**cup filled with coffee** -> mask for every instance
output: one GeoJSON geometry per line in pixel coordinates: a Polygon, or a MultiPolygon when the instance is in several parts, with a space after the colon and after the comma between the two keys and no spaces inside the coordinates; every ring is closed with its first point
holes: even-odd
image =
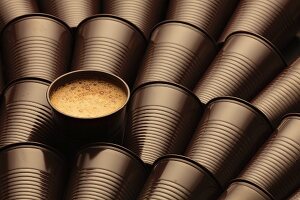
{"type": "Polygon", "coordinates": [[[93,141],[111,141],[119,137],[123,134],[123,128],[125,117],[125,107],[128,101],[130,94],[129,88],[125,82],[122,79],[115,75],[104,72],[91,70],[77,70],[63,75],[56,79],[49,87],[47,93],[47,99],[52,108],[54,120],[60,127],[63,134],[67,136],[68,139],[79,141],[83,144],[93,141]]]}

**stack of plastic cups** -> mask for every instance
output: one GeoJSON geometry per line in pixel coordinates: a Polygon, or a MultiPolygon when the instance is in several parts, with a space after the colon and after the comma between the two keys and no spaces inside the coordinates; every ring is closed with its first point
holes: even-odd
{"type": "MultiPolygon", "coordinates": [[[[299,132],[300,126],[300,119],[299,114],[293,114],[284,118],[280,125],[269,140],[260,150],[258,154],[253,157],[251,162],[237,179],[233,183],[230,187],[231,193],[238,195],[239,193],[239,188],[232,188],[237,183],[245,183],[252,188],[250,199],[274,199],[283,200],[288,198],[288,196],[298,188],[300,184],[300,174],[298,173],[300,168],[300,136],[299,132]],[[265,198],[261,198],[261,196],[265,196],[265,198]]],[[[238,196],[225,196],[229,193],[226,191],[221,199],[238,199],[238,196]]]]}

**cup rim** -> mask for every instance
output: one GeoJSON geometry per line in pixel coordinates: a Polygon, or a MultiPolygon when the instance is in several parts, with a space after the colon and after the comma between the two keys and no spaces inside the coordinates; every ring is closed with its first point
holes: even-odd
{"type": "Polygon", "coordinates": [[[116,75],[107,72],[95,70],[76,70],[64,74],[55,79],[49,86],[47,90],[46,95],[47,101],[52,109],[61,114],[67,117],[72,119],[89,120],[101,119],[114,114],[118,112],[124,108],[127,104],[131,96],[129,87],[125,81],[116,75]],[[109,76],[114,78],[114,79],[119,81],[125,88],[127,95],[126,99],[122,106],[119,107],[119,108],[112,112],[105,115],[100,116],[96,117],[77,117],[63,112],[57,109],[52,103],[50,99],[50,93],[52,90],[55,83],[56,85],[56,82],[66,78],[67,77],[71,77],[77,74],[85,74],[83,73],[101,74],[105,74],[109,76]]]}
{"type": "Polygon", "coordinates": [[[206,105],[208,105],[214,103],[218,101],[224,100],[228,100],[235,101],[241,103],[249,108],[253,110],[263,117],[264,118],[266,122],[269,126],[272,131],[274,131],[275,127],[273,125],[264,113],[255,106],[253,105],[249,102],[243,99],[237,97],[231,96],[224,96],[220,97],[217,97],[210,100],[206,105]]]}
{"type": "Polygon", "coordinates": [[[75,31],[75,35],[77,35],[78,30],[86,23],[90,20],[95,18],[106,19],[104,18],[108,19],[111,18],[119,21],[124,22],[130,26],[140,34],[144,41],[145,42],[147,42],[148,41],[146,37],[140,28],[130,21],[121,17],[115,15],[109,14],[96,14],[91,16],[90,16],[81,21],[77,26],[75,31]]]}

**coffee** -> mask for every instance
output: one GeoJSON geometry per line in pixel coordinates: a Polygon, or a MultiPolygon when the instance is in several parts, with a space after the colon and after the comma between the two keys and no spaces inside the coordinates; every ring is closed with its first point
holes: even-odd
{"type": "Polygon", "coordinates": [[[85,118],[92,118],[104,116],[112,113],[116,111],[123,106],[126,101],[127,97],[126,93],[122,89],[116,85],[112,83],[106,81],[95,79],[79,79],[66,84],[60,87],[53,92],[50,98],[52,105],[59,111],[63,113],[74,117],[85,118]]]}

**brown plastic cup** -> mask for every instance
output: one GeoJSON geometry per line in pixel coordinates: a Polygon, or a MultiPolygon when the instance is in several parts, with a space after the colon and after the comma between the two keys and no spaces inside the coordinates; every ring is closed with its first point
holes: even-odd
{"type": "Polygon", "coordinates": [[[43,14],[32,14],[30,15],[22,16],[13,20],[3,29],[1,41],[2,43],[3,62],[6,67],[4,71],[7,81],[10,82],[24,78],[39,78],[50,82],[67,71],[70,57],[72,41],[72,36],[69,27],[61,21],[49,15],[43,14]]]}
{"type": "Polygon", "coordinates": [[[150,0],[132,0],[128,1],[120,0],[104,0],[103,3],[104,9],[104,13],[114,15],[126,19],[134,24],[142,31],[146,38],[148,38],[150,34],[152,29],[162,18],[168,2],[167,0],[154,0],[156,1],[150,0]]]}
{"type": "Polygon", "coordinates": [[[286,66],[286,64],[281,55],[271,43],[259,36],[248,33],[244,33],[235,33],[228,38],[224,46],[213,61],[195,87],[194,92],[200,99],[205,104],[214,98],[224,96],[233,96],[241,98],[245,100],[250,100],[286,66]]]}
{"type": "Polygon", "coordinates": [[[56,79],[49,87],[47,93],[47,99],[52,109],[54,119],[63,132],[64,135],[71,140],[74,140],[83,144],[90,142],[105,141],[111,141],[117,137],[124,132],[125,118],[125,107],[129,99],[130,93],[129,87],[127,85],[122,79],[114,75],[105,72],[89,70],[78,70],[63,75],[56,79]],[[53,106],[51,99],[52,94],[60,87],[68,83],[78,80],[82,80],[83,79],[96,79],[108,82],[113,84],[117,86],[123,90],[127,96],[127,98],[122,107],[109,114],[103,116],[95,117],[76,117],[62,112],[53,106]]]}
{"type": "Polygon", "coordinates": [[[272,43],[279,48],[283,47],[295,36],[299,26],[300,26],[300,1],[296,0],[276,0],[272,1],[258,0],[242,0],[239,4],[223,33],[220,38],[220,42],[224,42],[228,36],[232,33],[239,31],[245,31],[253,33],[260,35],[264,37],[272,43]]]}
{"type": "Polygon", "coordinates": [[[146,53],[135,83],[135,87],[147,82],[156,81],[164,81],[171,82],[183,85],[189,89],[193,89],[195,85],[216,54],[217,52],[217,47],[214,41],[201,30],[191,25],[181,22],[165,21],[157,26],[153,33],[146,53]]]}
{"type": "Polygon", "coordinates": [[[98,70],[114,74],[122,78],[130,85],[132,85],[135,78],[138,67],[146,45],[146,40],[140,31],[134,25],[123,19],[117,17],[105,15],[96,15],[85,20],[79,25],[77,30],[75,46],[72,64],[72,70],[98,70]]]}
{"type": "Polygon", "coordinates": [[[127,110],[128,114],[127,126],[125,136],[125,146],[130,149],[135,153],[147,164],[151,166],[158,158],[168,154],[179,154],[183,152],[203,112],[203,105],[193,93],[187,89],[179,85],[165,82],[149,82],[138,87],[133,93],[127,110]]]}
{"type": "Polygon", "coordinates": [[[0,33],[4,26],[12,20],[18,17],[23,15],[35,13],[39,13],[39,9],[36,0],[1,0],[0,3],[0,33]]]}
{"type": "Polygon", "coordinates": [[[300,189],[299,189],[291,195],[288,199],[289,200],[299,200],[300,198],[300,189]]]}
{"type": "Polygon", "coordinates": [[[238,2],[238,0],[216,0],[212,1],[202,0],[171,0],[168,9],[167,20],[171,20],[187,22],[194,25],[204,31],[216,40],[217,40],[238,2]]]}
{"type": "Polygon", "coordinates": [[[188,146],[184,155],[197,162],[211,172],[221,185],[225,189],[231,180],[237,177],[243,168],[263,143],[265,142],[272,132],[272,128],[267,118],[256,108],[249,103],[240,99],[232,97],[220,97],[222,98],[217,98],[208,103],[200,122],[188,146]]]}
{"type": "Polygon", "coordinates": [[[182,199],[189,200],[215,200],[221,191],[221,187],[208,171],[203,168],[197,163],[183,156],[175,155],[170,155],[162,157],[155,162],[154,167],[150,174],[144,187],[137,200],[163,199],[166,200],[184,200],[182,199]]]}
{"type": "Polygon", "coordinates": [[[104,143],[97,144],[92,144],[78,152],[75,165],[73,166],[71,179],[69,182],[69,186],[67,191],[66,200],[75,199],[94,199],[117,200],[132,200],[136,198],[143,185],[146,180],[148,173],[143,162],[131,152],[125,148],[114,144],[104,143]]]}
{"type": "Polygon", "coordinates": [[[72,28],[76,28],[80,22],[89,17],[100,13],[100,0],[75,0],[77,1],[71,0],[39,0],[39,3],[42,11],[49,14],[53,15],[61,19],[65,22],[72,28]]]}
{"type": "MultiPolygon", "coordinates": [[[[0,98],[1,98],[4,87],[5,87],[5,84],[3,74],[3,68],[2,70],[3,67],[1,57],[0,55],[0,98]]],[[[1,102],[1,99],[0,100],[1,102]]]]}
{"type": "Polygon", "coordinates": [[[275,127],[278,126],[283,116],[288,113],[295,112],[300,112],[300,92],[299,94],[300,88],[300,57],[297,60],[280,74],[251,101],[253,105],[254,105],[264,113],[275,127]]]}
{"type": "Polygon", "coordinates": [[[59,199],[62,197],[64,182],[65,184],[65,162],[63,157],[55,151],[46,146],[35,143],[21,143],[17,144],[11,145],[1,149],[0,154],[0,159],[1,163],[0,168],[0,199],[29,199],[50,200],[59,199]]]}
{"type": "Polygon", "coordinates": [[[52,145],[54,145],[55,141],[58,137],[55,125],[52,118],[50,105],[47,103],[46,92],[49,84],[38,80],[21,80],[10,85],[4,92],[0,109],[0,148],[10,144],[22,142],[37,142],[52,145]]]}
{"type": "Polygon", "coordinates": [[[300,186],[300,175],[299,171],[300,167],[300,136],[299,132],[300,128],[300,114],[293,114],[285,117],[282,122],[274,133],[272,138],[265,144],[252,160],[237,180],[242,180],[247,181],[259,187],[264,190],[266,194],[270,194],[275,199],[288,199],[286,198],[300,186]]]}
{"type": "Polygon", "coordinates": [[[247,200],[273,200],[261,190],[255,186],[249,183],[245,182],[233,182],[226,190],[218,200],[242,200],[240,199],[247,200]]]}

